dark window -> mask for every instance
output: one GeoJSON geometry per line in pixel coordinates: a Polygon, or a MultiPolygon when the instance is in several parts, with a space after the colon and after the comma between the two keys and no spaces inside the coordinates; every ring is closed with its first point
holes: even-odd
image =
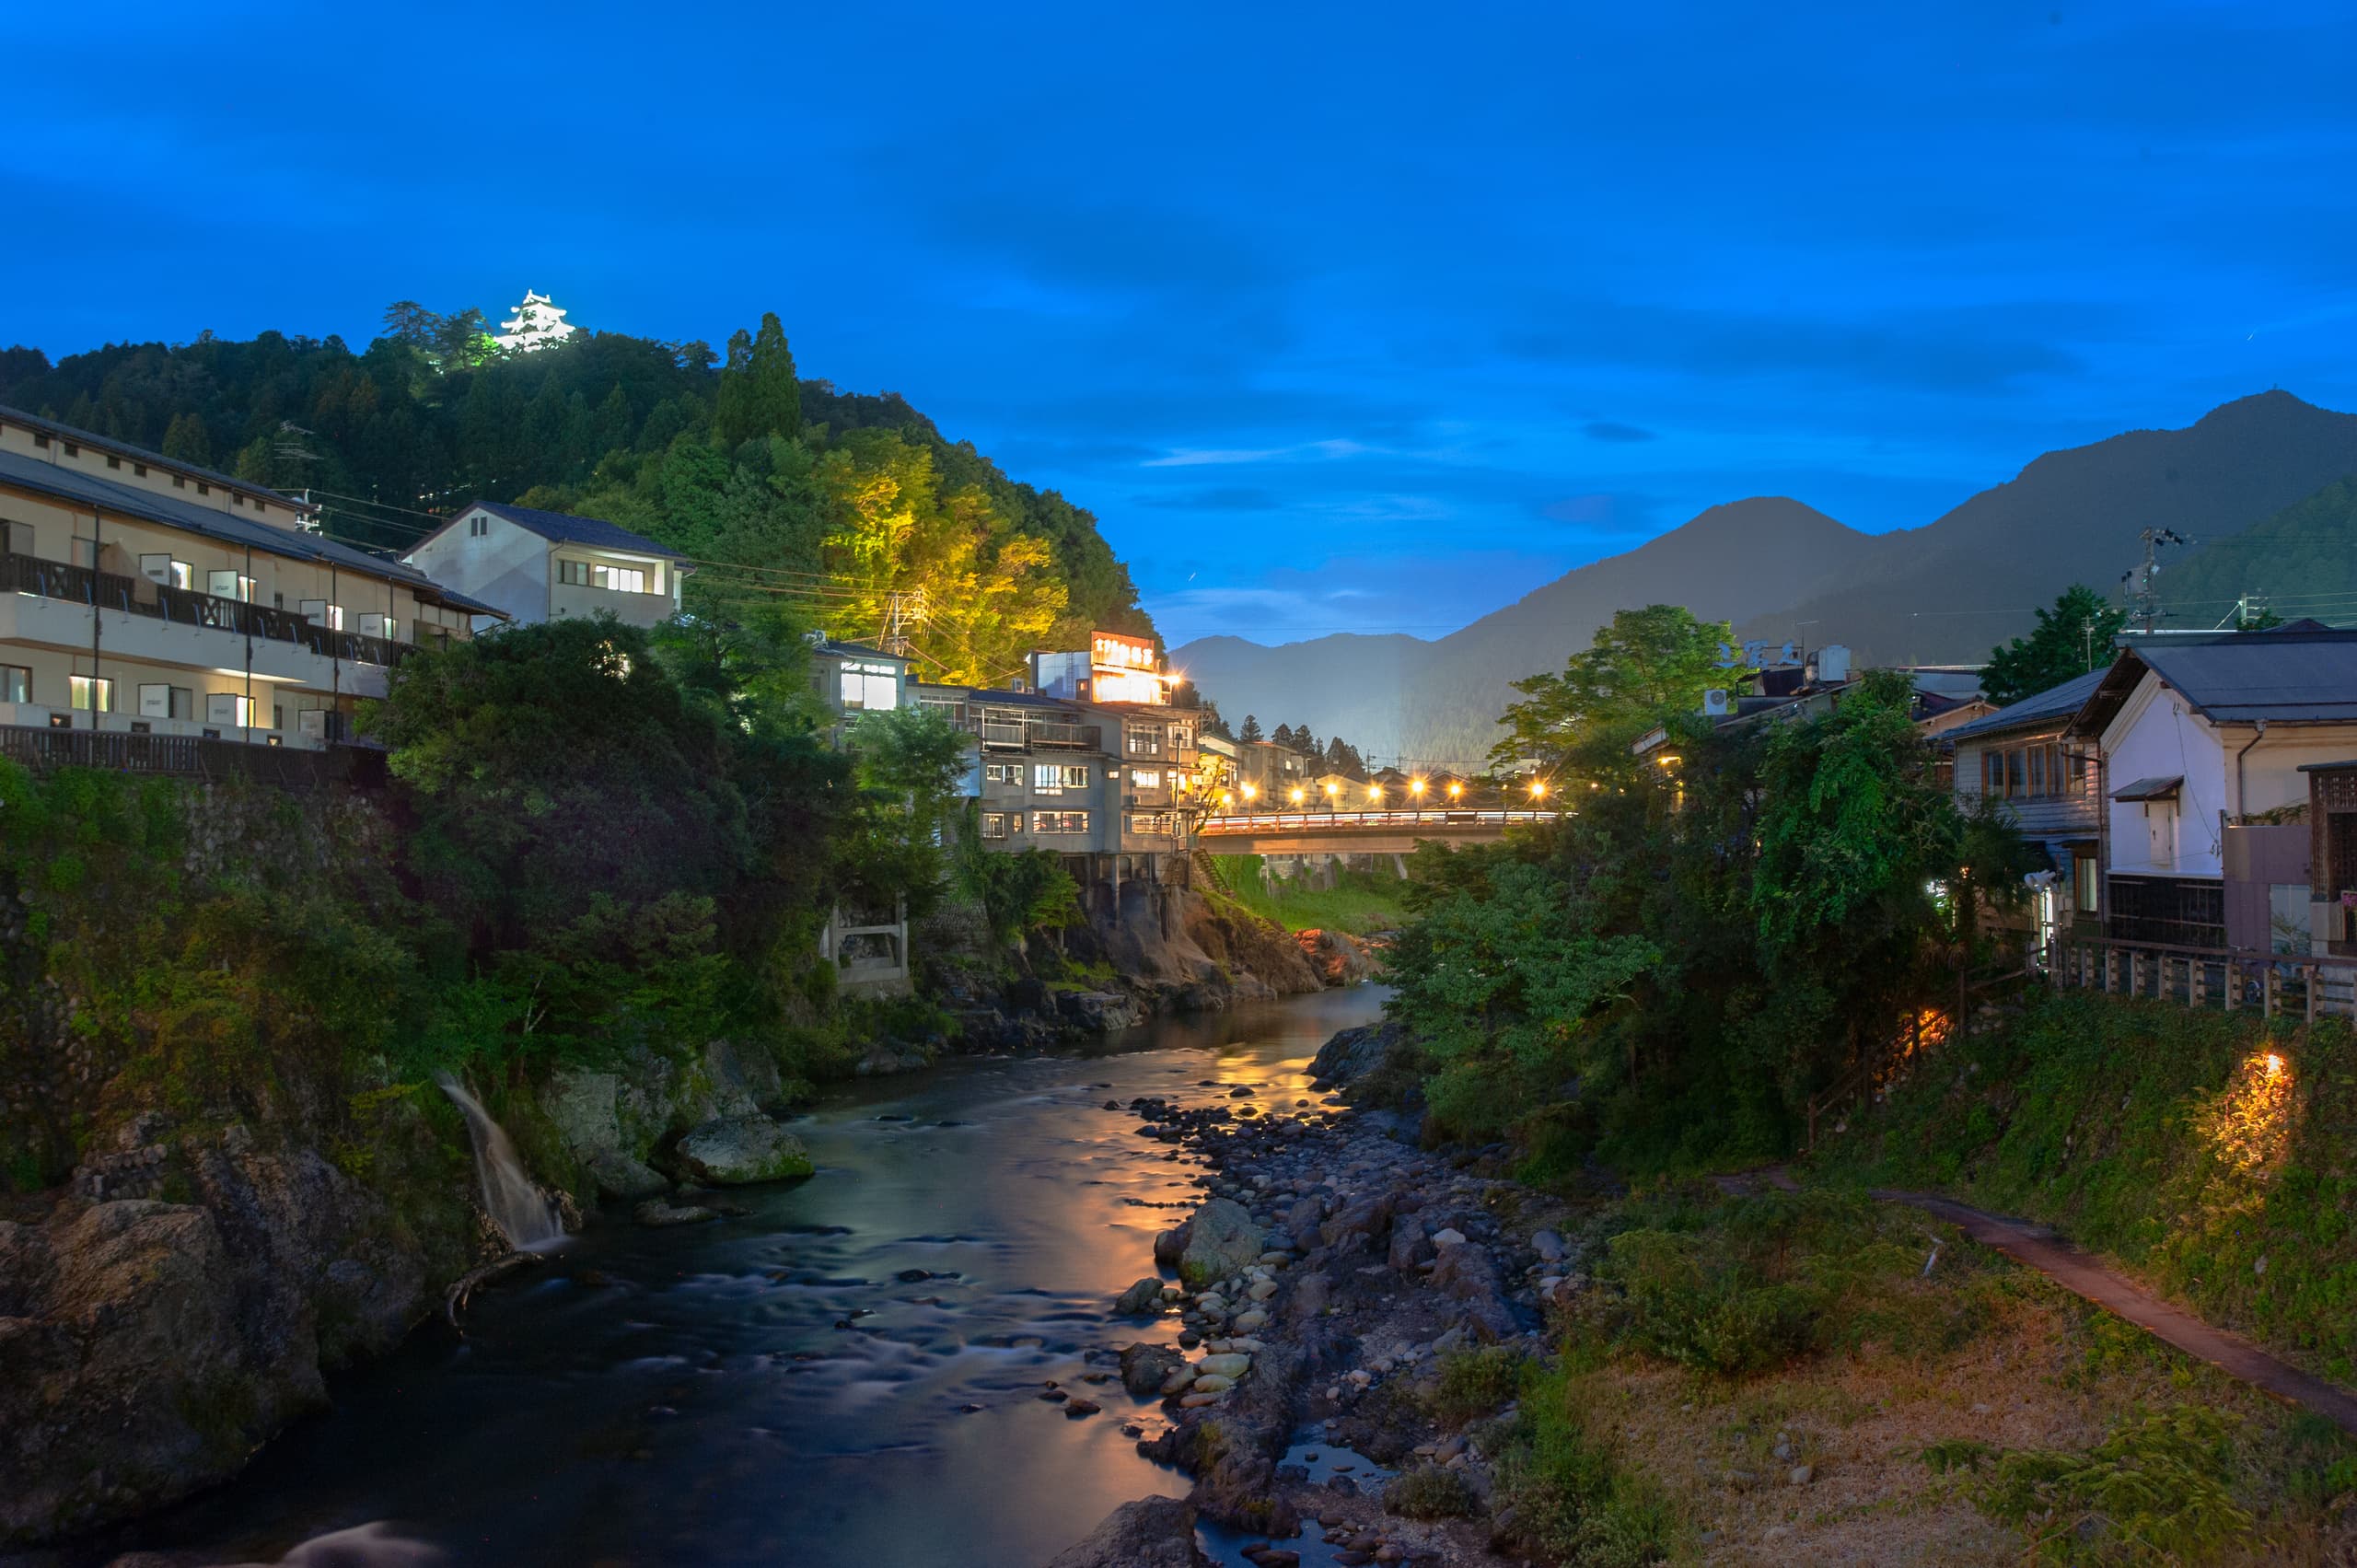
{"type": "Polygon", "coordinates": [[[197,486],[200,495],[209,495],[209,486],[206,482],[200,482],[197,486]]]}
{"type": "Polygon", "coordinates": [[[50,438],[47,435],[36,433],[33,437],[35,446],[40,448],[47,448],[51,443],[50,438]]]}
{"type": "Polygon", "coordinates": [[[2031,748],[2026,754],[2028,772],[2028,792],[2031,796],[2041,796],[2047,794],[2047,748],[2031,748]]]}
{"type": "Polygon", "coordinates": [[[29,704],[31,701],[31,672],[29,668],[0,664],[0,702],[29,704]]]}
{"type": "Polygon", "coordinates": [[[171,482],[175,488],[186,488],[186,480],[181,476],[176,474],[171,477],[171,482]]]}
{"type": "Polygon", "coordinates": [[[78,456],[78,447],[75,443],[69,441],[64,444],[64,455],[70,458],[78,456]]]}
{"type": "Polygon", "coordinates": [[[143,463],[134,463],[134,470],[135,476],[144,477],[147,474],[147,467],[143,463]]]}
{"type": "Polygon", "coordinates": [[[110,453],[106,459],[107,468],[118,470],[122,467],[120,458],[110,453]]]}

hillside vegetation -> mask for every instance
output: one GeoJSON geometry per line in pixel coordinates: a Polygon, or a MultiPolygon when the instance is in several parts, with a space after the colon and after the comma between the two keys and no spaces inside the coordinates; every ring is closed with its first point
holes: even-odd
{"type": "Polygon", "coordinates": [[[688,592],[699,609],[784,603],[806,623],[850,636],[876,636],[895,607],[912,633],[923,674],[979,680],[1009,674],[1034,645],[1073,643],[1094,625],[1151,635],[1132,581],[1083,508],[1009,478],[969,443],[952,442],[900,396],[843,393],[826,381],[801,379],[778,318],[731,337],[724,356],[703,343],[669,343],[612,332],[586,332],[530,354],[502,354],[483,337],[476,313],[444,319],[406,301],[387,310],[385,332],[356,353],[342,341],[263,332],[252,340],[111,345],[52,364],[38,350],[0,351],[0,401],[324,501],[331,533],[389,552],[409,548],[457,507],[478,498],[587,512],[649,534],[698,562],[688,592]]]}
{"type": "Polygon", "coordinates": [[[1951,1193],[1985,1207],[2053,1224],[2077,1244],[2118,1258],[2165,1294],[2335,1380],[2357,1379],[2357,1237],[2348,1225],[2357,1191],[2357,1040],[2342,1019],[2314,1027],[2094,996],[2039,998],[2017,1022],[1946,1047],[1820,1156],[1826,1173],[1951,1193]]]}

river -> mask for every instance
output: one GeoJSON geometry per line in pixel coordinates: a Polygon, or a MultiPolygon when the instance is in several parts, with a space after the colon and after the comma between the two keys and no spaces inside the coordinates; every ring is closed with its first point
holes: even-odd
{"type": "Polygon", "coordinates": [[[1151,1269],[1150,1238],[1192,1207],[1198,1160],[1136,1136],[1136,1118],[1101,1109],[1144,1094],[1203,1099],[1250,1085],[1265,1106],[1306,1097],[1306,1061],[1333,1031],[1376,1017],[1383,993],[1365,986],[1195,1018],[1160,1018],[1082,1054],[1020,1060],[954,1060],[921,1074],[860,1086],[796,1122],[818,1167],[805,1182],[732,1192],[751,1213],[708,1225],[649,1231],[610,1214],[536,1275],[516,1276],[477,1295],[463,1341],[430,1323],[390,1356],[336,1381],[333,1410],[289,1428],[238,1480],[109,1540],[107,1551],[197,1551],[205,1562],[644,1568],[671,1564],[1036,1568],[1129,1498],[1187,1491],[1187,1479],[1139,1458],[1121,1423],[1159,1413],[1113,1381],[1083,1384],[1085,1352],[1174,1332],[1113,1320],[1111,1296],[1151,1269]],[[1039,1397],[1051,1380],[1103,1404],[1103,1413],[1077,1420],[1039,1397]]]}

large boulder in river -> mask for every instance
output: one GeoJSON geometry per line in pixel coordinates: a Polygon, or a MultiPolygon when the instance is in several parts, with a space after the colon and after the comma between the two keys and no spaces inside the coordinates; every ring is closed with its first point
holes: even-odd
{"type": "Polygon", "coordinates": [[[1345,1085],[1367,1075],[1382,1065],[1394,1048],[1406,1044],[1406,1030],[1395,1021],[1377,1025],[1361,1026],[1337,1032],[1322,1046],[1310,1063],[1308,1075],[1318,1084],[1345,1085]]]}
{"type": "Polygon", "coordinates": [[[1158,1267],[1176,1268],[1186,1252],[1191,1235],[1191,1221],[1187,1221],[1175,1227],[1157,1233],[1153,1243],[1153,1258],[1158,1267]]]}
{"type": "Polygon", "coordinates": [[[802,1142],[767,1116],[732,1118],[704,1124],[681,1140],[675,1151],[679,1166],[696,1180],[723,1185],[748,1184],[810,1175],[814,1167],[802,1142]]]}
{"type": "Polygon", "coordinates": [[[1154,1497],[1126,1504],[1113,1511],[1086,1539],[1055,1557],[1048,1568],[1212,1568],[1212,1562],[1197,1546],[1194,1535],[1195,1511],[1183,1498],[1154,1497]]]}
{"type": "Polygon", "coordinates": [[[1241,1272],[1257,1260],[1264,1247],[1264,1233],[1241,1205],[1228,1199],[1213,1198],[1200,1207],[1190,1220],[1189,1239],[1178,1267],[1186,1283],[1197,1288],[1241,1272]]]}
{"type": "Polygon", "coordinates": [[[1118,1297],[1115,1304],[1115,1312],[1121,1316],[1142,1316],[1155,1313],[1159,1309],[1164,1284],[1159,1277],[1151,1276],[1139,1279],[1118,1297]]]}
{"type": "Polygon", "coordinates": [[[1365,943],[1346,932],[1311,928],[1294,933],[1296,945],[1328,987],[1341,987],[1368,979],[1374,969],[1366,955],[1365,943]]]}
{"type": "Polygon", "coordinates": [[[1187,1365],[1184,1355],[1173,1346],[1135,1342],[1120,1353],[1120,1370],[1124,1388],[1134,1396],[1144,1397],[1156,1393],[1173,1372],[1187,1365]]]}

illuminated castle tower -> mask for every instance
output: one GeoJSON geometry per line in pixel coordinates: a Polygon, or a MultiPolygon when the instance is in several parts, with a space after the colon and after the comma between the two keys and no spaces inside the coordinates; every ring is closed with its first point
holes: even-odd
{"type": "Polygon", "coordinates": [[[551,297],[528,291],[513,318],[501,322],[504,331],[493,339],[501,347],[517,352],[530,352],[560,343],[578,330],[563,319],[566,311],[554,306],[551,297]]]}

